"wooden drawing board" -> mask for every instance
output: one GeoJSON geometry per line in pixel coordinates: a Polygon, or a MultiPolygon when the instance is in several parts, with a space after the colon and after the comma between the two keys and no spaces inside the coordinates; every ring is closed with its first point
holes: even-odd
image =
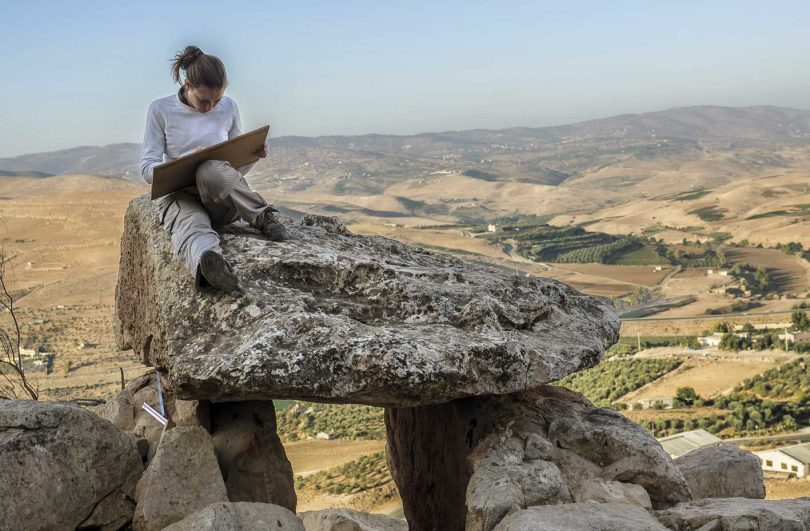
{"type": "Polygon", "coordinates": [[[260,159],[255,153],[261,151],[269,131],[269,124],[257,129],[159,165],[154,168],[153,178],[151,190],[151,198],[155,199],[175,191],[194,184],[196,180],[196,171],[199,165],[208,160],[221,160],[228,161],[235,169],[260,159]]]}

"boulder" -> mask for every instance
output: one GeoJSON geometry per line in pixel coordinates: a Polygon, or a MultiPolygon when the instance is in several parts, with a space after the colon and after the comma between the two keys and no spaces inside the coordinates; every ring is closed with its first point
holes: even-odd
{"type": "Polygon", "coordinates": [[[163,434],[154,457],[137,486],[136,496],[137,502],[133,523],[134,531],[157,531],[192,514],[214,503],[228,501],[226,488],[218,466],[211,437],[204,428],[196,426],[183,426],[170,429],[163,434]]]}
{"type": "Polygon", "coordinates": [[[86,528],[113,530],[123,527],[133,516],[136,485],[143,472],[142,462],[132,440],[109,422],[77,406],[65,403],[19,400],[0,400],[0,522],[0,528],[20,530],[34,529],[47,530],[86,528]]]}
{"type": "Polygon", "coordinates": [[[285,508],[273,504],[245,502],[221,503],[212,504],[191,514],[183,519],[164,528],[165,531],[305,531],[304,526],[300,519],[292,512],[285,508]]]}
{"type": "Polygon", "coordinates": [[[596,407],[582,395],[559,386],[546,386],[535,391],[519,395],[510,418],[515,420],[512,430],[519,436],[526,437],[530,434],[546,437],[554,450],[554,458],[572,489],[576,491],[580,485],[594,477],[638,485],[646,489],[654,508],[662,508],[693,499],[684,477],[660,443],[643,428],[612,409],[596,407]]]}
{"type": "MultiPolygon", "coordinates": [[[[129,381],[123,390],[104,404],[94,409],[97,414],[113,423],[122,430],[131,433],[146,446],[146,463],[150,461],[154,455],[164,427],[141,408],[145,402],[159,412],[159,400],[157,394],[156,371],[152,368],[144,374],[129,381]]],[[[168,418],[177,426],[201,426],[210,431],[210,416],[208,402],[176,400],[169,380],[164,375],[161,379],[164,403],[168,418]]]]}
{"type": "MultiPolygon", "coordinates": [[[[229,500],[233,502],[257,502],[277,504],[294,511],[296,504],[292,469],[276,430],[275,408],[272,401],[233,402],[214,404],[204,401],[175,399],[169,379],[161,377],[164,403],[169,419],[175,426],[199,426],[212,433],[216,456],[227,488],[229,500]]],[[[153,458],[163,431],[163,426],[141,408],[142,404],[147,403],[158,410],[158,402],[155,371],[151,370],[146,374],[130,381],[118,395],[97,409],[97,413],[133,435],[140,448],[144,449],[147,463],[153,458]]]]}
{"type": "Polygon", "coordinates": [[[293,511],[297,507],[292,468],[276,430],[276,417],[273,401],[252,401],[211,404],[211,419],[213,443],[227,491],[230,502],[259,502],[279,505],[293,511]]]}
{"type": "Polygon", "coordinates": [[[348,509],[324,509],[326,510],[301,512],[299,516],[303,522],[306,531],[408,531],[408,525],[406,521],[396,519],[380,514],[370,514],[348,509]]]}
{"type": "Polygon", "coordinates": [[[695,449],[676,459],[675,463],[684,475],[694,498],[733,498],[737,497],[757,499],[765,499],[765,487],[762,463],[757,456],[732,444],[723,444],[716,446],[707,446],[695,449]]]}
{"type": "Polygon", "coordinates": [[[585,480],[580,482],[579,487],[574,496],[576,502],[583,502],[590,501],[602,503],[610,503],[614,502],[627,503],[649,509],[652,507],[651,501],[649,495],[645,489],[639,485],[617,481],[604,480],[597,478],[585,480]]]}
{"type": "Polygon", "coordinates": [[[612,410],[597,408],[582,395],[558,386],[543,386],[534,390],[508,395],[460,399],[442,405],[385,409],[388,464],[403,501],[403,508],[412,530],[444,529],[448,530],[489,531],[513,508],[591,500],[629,502],[644,507],[664,508],[691,499],[686,480],[659,443],[644,429],[612,410]]]}
{"type": "Polygon", "coordinates": [[[607,299],[585,295],[553,279],[512,275],[381,237],[353,235],[332,218],[308,216],[298,224],[286,221],[290,238],[283,242],[271,242],[240,221],[222,229],[222,248],[240,280],[242,291],[226,294],[213,291],[201,294],[194,290],[192,278],[174,254],[168,233],[159,224],[156,208],[146,195],[132,200],[126,213],[116,297],[116,338],[120,349],[132,348],[144,363],[167,372],[178,398],[219,402],[287,398],[387,406],[410,406],[443,402],[467,396],[510,393],[534,387],[597,364],[606,348],[618,339],[618,314],[607,299]]]}
{"type": "Polygon", "coordinates": [[[465,530],[491,530],[507,513],[513,506],[524,507],[534,505],[573,502],[570,490],[563,479],[560,470],[553,462],[541,460],[529,460],[525,462],[521,459],[512,460],[507,456],[496,456],[491,454],[479,459],[475,456],[468,458],[472,471],[465,494],[466,516],[465,530]]]}
{"type": "Polygon", "coordinates": [[[697,500],[679,505],[656,513],[656,517],[669,528],[680,531],[735,531],[739,530],[754,531],[804,531],[810,528],[810,498],[803,498],[788,500],[754,500],[746,498],[715,498],[697,500]]]}
{"type": "Polygon", "coordinates": [[[585,530],[602,531],[667,531],[667,528],[662,525],[646,511],[638,506],[621,503],[603,503],[588,502],[549,506],[537,506],[511,512],[495,527],[495,531],[581,531],[585,530]]]}

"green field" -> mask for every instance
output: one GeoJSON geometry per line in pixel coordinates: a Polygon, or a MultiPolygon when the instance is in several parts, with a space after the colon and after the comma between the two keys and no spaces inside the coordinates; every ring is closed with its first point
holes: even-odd
{"type": "Polygon", "coordinates": [[[383,420],[383,409],[374,407],[354,404],[325,404],[295,401],[284,409],[277,409],[277,430],[282,441],[292,441],[314,437],[320,432],[325,432],[336,438],[353,440],[360,439],[380,440],[386,438],[383,420]]]}
{"type": "Polygon", "coordinates": [[[660,255],[655,246],[645,243],[642,246],[628,251],[615,257],[611,264],[618,265],[649,265],[653,264],[658,265],[670,264],[670,261],[660,255]]]}
{"type": "Polygon", "coordinates": [[[387,466],[384,452],[379,452],[363,456],[357,459],[336,467],[307,476],[295,476],[295,487],[297,491],[311,490],[318,493],[323,492],[336,495],[341,494],[345,495],[358,494],[370,491],[377,491],[379,497],[384,499],[389,498],[393,499],[396,494],[396,488],[387,466]]]}
{"type": "Polygon", "coordinates": [[[810,204],[798,204],[796,205],[791,205],[792,210],[777,210],[754,215],[747,217],[746,220],[753,220],[771,217],[792,216],[806,216],[810,215],[810,204]]]}
{"type": "Polygon", "coordinates": [[[741,397],[752,397],[776,400],[786,400],[798,402],[805,402],[810,396],[810,371],[805,357],[801,357],[784,365],[769,370],[757,376],[745,380],[732,391],[741,397]]]}
{"type": "Polygon", "coordinates": [[[724,219],[724,213],[728,212],[727,209],[712,205],[713,206],[708,206],[699,208],[688,212],[690,214],[696,215],[704,221],[718,221],[724,219]]]}
{"type": "Polygon", "coordinates": [[[608,406],[621,397],[657,379],[678,367],[683,362],[679,360],[667,359],[630,359],[628,360],[610,360],[602,363],[593,368],[569,375],[557,382],[561,386],[580,392],[596,405],[602,407],[608,406]]]}

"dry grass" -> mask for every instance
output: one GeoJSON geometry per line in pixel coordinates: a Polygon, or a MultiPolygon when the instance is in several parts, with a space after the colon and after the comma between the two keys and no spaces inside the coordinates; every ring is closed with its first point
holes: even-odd
{"type": "MultiPolygon", "coordinates": [[[[691,189],[708,189],[709,193],[693,200],[681,201],[673,200],[671,192],[665,190],[653,191],[647,198],[632,200],[620,205],[587,214],[558,216],[552,223],[559,224],[598,220],[590,229],[615,234],[640,234],[644,229],[656,226],[688,230],[664,230],[655,234],[655,238],[661,238],[670,243],[676,243],[684,239],[708,239],[714,232],[729,232],[735,241],[747,240],[771,246],[779,242],[798,241],[810,247],[810,215],[777,215],[766,217],[755,217],[783,210],[790,211],[797,205],[810,204],[810,188],[806,170],[790,170],[781,175],[748,173],[727,168],[738,175],[732,182],[713,181],[707,173],[691,185],[691,189]],[[722,220],[708,221],[690,213],[702,208],[712,206],[728,209],[722,220]]],[[[678,181],[685,176],[679,174],[678,181]]],[[[639,194],[633,197],[645,197],[639,194]]]]}
{"type": "Polygon", "coordinates": [[[0,184],[0,241],[6,253],[14,257],[8,264],[8,279],[20,310],[23,338],[32,347],[43,347],[55,354],[52,374],[46,374],[44,370],[29,372],[39,384],[43,400],[107,396],[120,387],[119,367],[124,367],[126,379],[134,377],[144,369],[129,353],[119,352],[114,343],[111,320],[119,257],[119,243],[123,225],[123,214],[130,199],[146,191],[146,187],[117,179],[82,176],[62,176],[45,179],[1,178],[0,184]],[[90,348],[79,348],[82,342],[92,343],[90,348]]]}
{"type": "Polygon", "coordinates": [[[743,380],[754,376],[779,365],[781,362],[719,360],[689,359],[682,364],[679,368],[634,392],[624,396],[618,401],[626,403],[631,403],[644,399],[651,399],[674,396],[677,389],[683,387],[692,387],[701,397],[708,398],[731,391],[733,387],[743,380]]]}
{"type": "Polygon", "coordinates": [[[304,440],[284,443],[286,453],[292,465],[294,475],[306,476],[323,470],[341,465],[365,455],[385,450],[385,441],[365,440],[304,440]]]}
{"type": "Polygon", "coordinates": [[[801,497],[810,497],[810,479],[805,478],[801,479],[783,479],[765,478],[766,494],[766,499],[776,500],[783,499],[793,499],[801,497]]]}

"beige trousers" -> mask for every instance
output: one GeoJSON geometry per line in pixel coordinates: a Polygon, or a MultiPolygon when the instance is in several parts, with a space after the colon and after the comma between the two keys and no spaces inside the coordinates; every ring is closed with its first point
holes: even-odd
{"type": "Polygon", "coordinates": [[[257,193],[251,189],[241,173],[235,169],[227,161],[211,160],[200,165],[196,173],[196,184],[174,192],[157,200],[159,208],[161,223],[171,236],[171,240],[177,256],[182,259],[188,270],[195,278],[196,287],[201,287],[203,279],[199,266],[200,257],[205,251],[212,249],[222,254],[220,238],[214,227],[226,225],[242,218],[253,228],[260,228],[264,219],[263,214],[269,204],[257,193]]]}

